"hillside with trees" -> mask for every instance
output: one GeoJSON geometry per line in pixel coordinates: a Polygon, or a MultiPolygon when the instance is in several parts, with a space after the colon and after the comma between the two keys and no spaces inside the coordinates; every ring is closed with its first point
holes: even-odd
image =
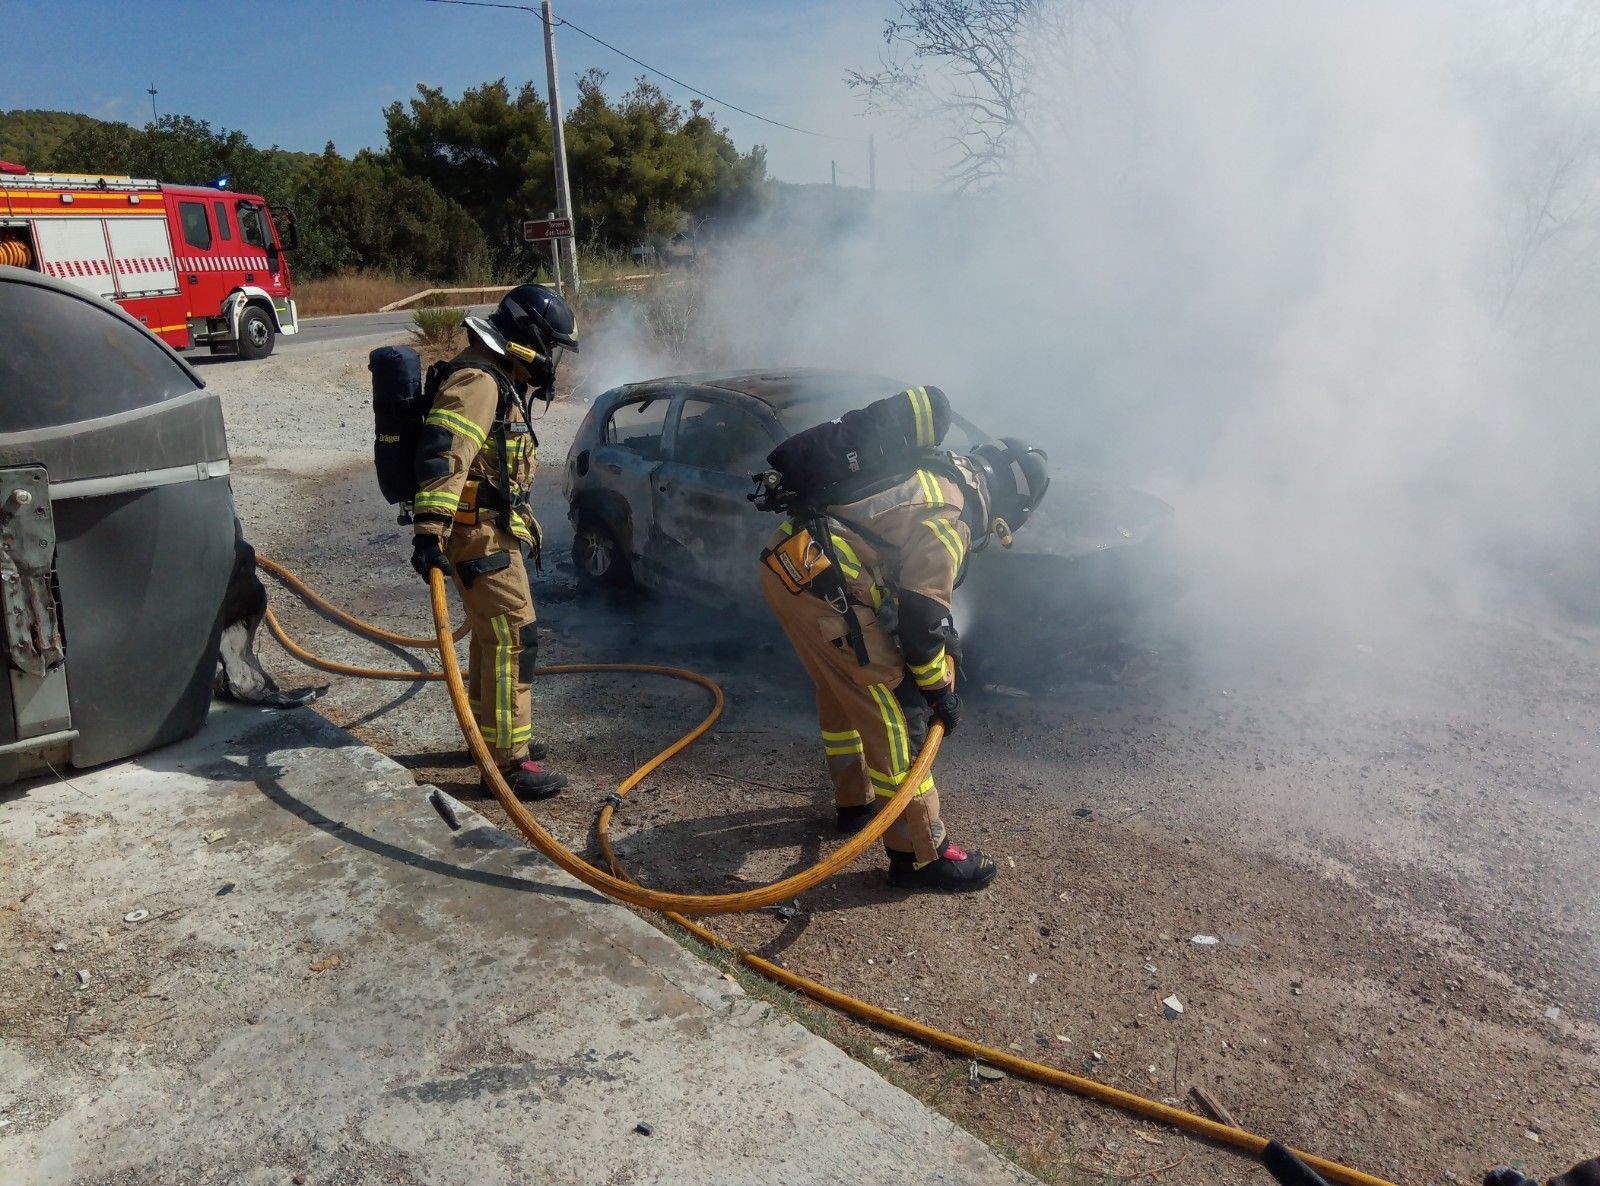
{"type": "MultiPolygon", "coordinates": [[[[242,130],[219,129],[187,115],[169,115],[141,128],[63,112],[19,111],[0,114],[0,159],[21,161],[36,171],[98,172],[153,177],[171,183],[209,185],[226,176],[230,187],[296,209],[303,240],[295,271],[304,278],[361,270],[390,272],[439,281],[531,274],[548,254],[520,242],[520,222],[555,209],[553,146],[548,108],[531,83],[514,89],[502,78],[467,90],[458,99],[420,83],[415,96],[385,109],[386,146],[344,157],[330,141],[320,155],[256,146],[242,130]]],[[[578,100],[565,121],[576,223],[582,247],[616,253],[693,228],[706,219],[735,217],[758,209],[768,194],[764,148],[741,152],[698,100],[685,110],[643,79],[616,99],[604,92],[605,74],[590,70],[578,83],[578,100]]]]}
{"type": "Polygon", "coordinates": [[[76,113],[39,110],[13,110],[0,112],[0,160],[32,164],[50,158],[63,140],[80,129],[103,123],[93,117],[76,113]]]}

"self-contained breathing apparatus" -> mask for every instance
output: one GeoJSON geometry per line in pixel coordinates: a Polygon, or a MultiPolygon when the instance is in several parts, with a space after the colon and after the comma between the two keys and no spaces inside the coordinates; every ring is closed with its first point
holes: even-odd
{"type": "Polygon", "coordinates": [[[762,560],[780,579],[791,594],[814,593],[846,620],[846,639],[861,666],[870,663],[864,637],[853,609],[832,526],[836,521],[887,556],[894,553],[871,529],[830,514],[826,508],[852,502],[896,485],[919,468],[931,468],[966,484],[947,454],[938,450],[951,425],[950,401],[938,387],[913,387],[790,437],[767,455],[770,470],[754,476],[756,491],[747,497],[759,508],[789,515],[788,537],[762,553],[762,560]]]}
{"type": "Polygon", "coordinates": [[[422,376],[420,354],[409,346],[384,346],[369,353],[374,421],[374,464],[381,492],[387,502],[401,507],[398,523],[410,523],[417,490],[416,457],[420,431],[441,386],[452,374],[465,369],[479,369],[493,377],[499,394],[492,434],[500,462],[493,498],[484,498],[476,482],[463,491],[460,514],[477,514],[479,510],[494,510],[501,527],[509,531],[513,514],[525,496],[514,495],[510,483],[507,438],[510,410],[516,406],[532,434],[532,394],[521,394],[498,370],[469,361],[438,361],[422,376]]]}

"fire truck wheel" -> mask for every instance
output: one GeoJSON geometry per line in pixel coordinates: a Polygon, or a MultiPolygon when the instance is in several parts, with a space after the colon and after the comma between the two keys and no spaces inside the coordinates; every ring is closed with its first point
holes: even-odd
{"type": "Polygon", "coordinates": [[[247,306],[241,313],[238,324],[238,357],[249,360],[263,358],[272,352],[275,342],[276,332],[271,319],[263,310],[255,306],[247,306]]]}

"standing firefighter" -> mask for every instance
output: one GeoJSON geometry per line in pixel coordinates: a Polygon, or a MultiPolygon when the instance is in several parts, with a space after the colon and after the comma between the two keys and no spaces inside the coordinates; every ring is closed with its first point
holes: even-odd
{"type": "Polygon", "coordinates": [[[512,789],[522,798],[541,799],[558,794],[568,779],[540,765],[546,747],[532,739],[530,682],[537,656],[537,626],[525,559],[538,556],[541,532],[528,504],[536,467],[537,439],[531,427],[532,399],[549,400],[562,349],[578,350],[575,316],[560,295],[531,283],[510,291],[489,318],[466,317],[469,346],[453,360],[430,369],[424,393],[428,408],[419,433],[415,457],[413,566],[425,579],[435,567],[456,578],[471,632],[467,687],[475,719],[512,789]]]}
{"type": "MultiPolygon", "coordinates": [[[[913,687],[950,733],[960,720],[950,619],[954,594],[970,550],[985,546],[992,534],[1006,544],[1045,494],[1048,478],[1045,453],[1011,438],[982,445],[966,456],[937,451],[950,423],[949,403],[939,388],[918,386],[791,438],[768,456],[774,471],[759,477],[758,504],[790,514],[763,554],[762,583],[766,599],[816,686],[821,737],[834,787],[839,831],[858,832],[906,777],[916,754],[898,693],[913,687]]],[[[946,836],[931,775],[885,836],[891,886],[951,891],[981,889],[995,877],[998,867],[981,852],[958,849],[946,836]]]]}

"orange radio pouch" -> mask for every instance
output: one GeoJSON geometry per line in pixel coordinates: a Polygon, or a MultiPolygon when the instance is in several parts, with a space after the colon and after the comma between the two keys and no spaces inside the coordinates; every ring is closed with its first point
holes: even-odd
{"type": "Polygon", "coordinates": [[[762,560],[780,579],[791,594],[798,594],[804,591],[820,576],[833,567],[833,563],[808,527],[800,527],[775,547],[763,551],[762,560]]]}

